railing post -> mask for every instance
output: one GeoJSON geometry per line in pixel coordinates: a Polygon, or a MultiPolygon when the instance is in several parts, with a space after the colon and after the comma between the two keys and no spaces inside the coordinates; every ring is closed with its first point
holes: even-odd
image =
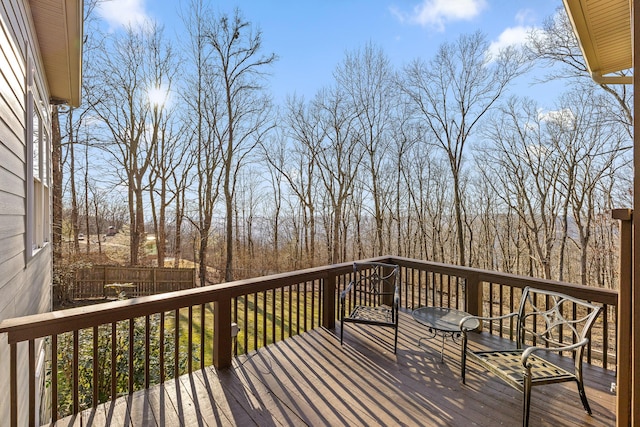
{"type": "MultiPolygon", "coordinates": [[[[397,277],[395,274],[394,277],[394,283],[390,283],[386,280],[383,281],[383,290],[384,294],[383,296],[382,303],[389,306],[393,306],[394,296],[394,292],[396,283],[395,280],[400,280],[400,268],[398,267],[397,277]]],[[[382,272],[383,276],[386,277],[393,273],[394,268],[388,267],[383,267],[382,272]]]]}
{"type": "Polygon", "coordinates": [[[478,273],[472,273],[466,277],[465,307],[465,311],[473,315],[479,316],[483,316],[482,290],[478,273]]]}
{"type": "MultiPolygon", "coordinates": [[[[611,218],[620,220],[619,261],[618,319],[617,372],[616,384],[617,396],[617,426],[623,426],[631,425],[631,408],[632,386],[631,382],[632,374],[632,271],[633,264],[632,259],[632,209],[614,209],[611,218]]],[[[607,312],[602,314],[606,316],[607,312]]]]}
{"type": "Polygon", "coordinates": [[[336,275],[331,273],[323,281],[324,288],[322,295],[322,326],[328,329],[335,329],[335,322],[336,314],[335,310],[336,302],[336,275]]]}
{"type": "Polygon", "coordinates": [[[226,293],[218,298],[214,303],[214,334],[213,357],[214,365],[217,369],[231,367],[232,355],[231,318],[231,296],[226,293]]]}
{"type": "Polygon", "coordinates": [[[16,427],[18,424],[18,396],[17,364],[17,343],[11,343],[10,346],[10,414],[10,423],[12,427],[16,427]]]}

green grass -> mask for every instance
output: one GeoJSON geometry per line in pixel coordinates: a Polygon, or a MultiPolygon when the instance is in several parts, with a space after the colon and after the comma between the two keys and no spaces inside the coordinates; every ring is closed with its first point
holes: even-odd
{"type": "MultiPolygon", "coordinates": [[[[164,370],[165,379],[187,373],[189,369],[189,335],[191,331],[191,369],[195,370],[213,364],[214,322],[213,303],[180,309],[178,313],[178,338],[177,343],[179,350],[177,364],[175,357],[175,335],[176,311],[164,312],[164,328],[160,314],[149,316],[148,325],[146,318],[136,318],[133,323],[133,387],[136,391],[145,387],[145,359],[149,359],[149,384],[161,383],[160,347],[163,340],[164,370]],[[146,345],[147,328],[149,339],[148,356],[146,345]],[[159,339],[163,329],[164,340],[159,339]]],[[[272,343],[311,329],[319,325],[320,307],[320,293],[301,286],[258,293],[240,297],[232,301],[232,320],[238,324],[239,330],[237,338],[236,354],[245,354],[272,343]]],[[[97,328],[98,378],[95,382],[93,370],[94,348],[94,329],[89,329],[78,331],[78,380],[73,379],[73,333],[66,333],[58,336],[57,358],[58,362],[58,415],[62,417],[72,413],[73,384],[77,383],[80,394],[80,410],[91,407],[94,386],[98,388],[98,401],[102,403],[111,399],[112,365],[112,325],[103,325],[97,328]]],[[[115,382],[118,395],[128,393],[129,387],[130,321],[120,321],[115,326],[115,382]]]]}

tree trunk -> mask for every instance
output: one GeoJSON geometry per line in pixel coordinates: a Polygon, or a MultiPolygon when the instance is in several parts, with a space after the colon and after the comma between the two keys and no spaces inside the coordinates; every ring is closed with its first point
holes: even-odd
{"type": "Polygon", "coordinates": [[[75,179],[75,162],[74,135],[72,123],[73,108],[69,111],[67,123],[69,131],[69,159],[70,157],[69,166],[70,181],[71,199],[71,224],[73,232],[73,241],[74,253],[79,253],[79,244],[78,237],[79,231],[78,216],[79,218],[77,195],[75,179]]]}
{"type": "MultiPolygon", "coordinates": [[[[62,157],[62,145],[59,118],[59,111],[58,106],[52,106],[52,234],[53,256],[53,264],[54,272],[58,271],[63,256],[62,245],[63,200],[63,193],[62,184],[63,180],[62,157]]],[[[54,278],[58,275],[54,273],[54,278]]]]}

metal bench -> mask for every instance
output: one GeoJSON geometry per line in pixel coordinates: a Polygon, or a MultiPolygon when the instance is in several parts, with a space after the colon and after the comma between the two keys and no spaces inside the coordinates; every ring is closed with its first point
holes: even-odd
{"type": "Polygon", "coordinates": [[[353,264],[353,277],[349,284],[340,294],[340,321],[341,325],[340,336],[340,342],[342,346],[345,323],[356,323],[380,326],[394,329],[394,355],[397,348],[398,324],[398,310],[400,294],[399,283],[399,267],[395,265],[375,262],[353,264]],[[347,308],[351,309],[347,316],[347,308]]]}
{"type": "Polygon", "coordinates": [[[461,319],[462,343],[461,376],[464,384],[467,359],[474,361],[503,380],[509,385],[523,393],[523,426],[528,426],[530,409],[531,389],[535,386],[571,381],[576,382],[581,400],[586,412],[591,416],[591,411],[584,389],[582,367],[584,350],[589,340],[589,332],[600,310],[599,306],[560,293],[526,287],[523,291],[518,311],[500,317],[487,317],[469,316],[461,319]],[[504,321],[509,319],[515,333],[517,348],[486,351],[474,351],[468,348],[468,335],[472,318],[484,322],[504,321]],[[568,352],[573,353],[574,365],[573,370],[567,370],[553,363],[543,356],[552,353],[562,354],[568,352]],[[535,345],[528,347],[522,347],[528,337],[535,345]]]}

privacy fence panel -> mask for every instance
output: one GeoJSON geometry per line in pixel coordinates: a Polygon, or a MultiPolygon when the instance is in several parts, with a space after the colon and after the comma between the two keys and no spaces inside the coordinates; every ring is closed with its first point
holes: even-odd
{"type": "Polygon", "coordinates": [[[93,266],[92,268],[82,269],[77,271],[74,284],[71,291],[71,298],[75,300],[98,299],[116,299],[121,296],[127,298],[151,295],[167,292],[190,289],[195,287],[195,270],[182,268],[131,267],[111,266],[93,266]]]}

